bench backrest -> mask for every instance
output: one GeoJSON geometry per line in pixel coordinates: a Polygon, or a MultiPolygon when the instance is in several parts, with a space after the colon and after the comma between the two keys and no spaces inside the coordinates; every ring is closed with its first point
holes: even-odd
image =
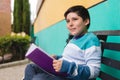
{"type": "Polygon", "coordinates": [[[118,59],[114,58],[115,57],[113,56],[118,56],[120,58],[120,43],[119,42],[115,43],[117,42],[108,42],[107,40],[108,36],[120,36],[120,30],[117,30],[113,31],[98,31],[94,32],[97,36],[99,39],[100,41],[101,39],[101,46],[103,55],[102,53],[102,60],[101,58],[102,62],[101,60],[102,65],[101,63],[101,69],[99,77],[100,80],[120,80],[120,59],[118,59]],[[109,54],[111,54],[112,52],[113,58],[110,57],[109,58],[109,54]],[[106,53],[108,56],[105,56],[106,53]]]}

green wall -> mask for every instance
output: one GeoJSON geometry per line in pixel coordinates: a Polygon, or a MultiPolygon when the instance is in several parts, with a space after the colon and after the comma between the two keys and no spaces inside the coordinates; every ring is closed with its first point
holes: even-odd
{"type": "Polygon", "coordinates": [[[68,36],[68,32],[65,25],[66,24],[64,20],[62,21],[61,21],[57,23],[42,31],[36,34],[37,38],[36,40],[36,44],[38,45],[45,50],[50,54],[61,54],[66,44],[66,40],[68,36]]]}
{"type": "Polygon", "coordinates": [[[116,30],[120,29],[120,19],[119,21],[120,17],[120,0],[106,0],[106,1],[91,8],[89,10],[91,18],[91,26],[90,31],[95,30],[116,30]]]}

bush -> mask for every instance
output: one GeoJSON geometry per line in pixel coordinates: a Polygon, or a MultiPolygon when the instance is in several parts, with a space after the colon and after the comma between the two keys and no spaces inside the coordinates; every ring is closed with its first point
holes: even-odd
{"type": "Polygon", "coordinates": [[[11,35],[7,35],[2,37],[0,37],[0,56],[2,56],[2,58],[5,54],[10,53],[12,53],[13,57],[11,58],[14,60],[20,60],[25,58],[25,54],[29,46],[31,40],[30,36],[26,35],[24,32],[18,33],[17,34],[13,32],[12,31],[11,35]]]}

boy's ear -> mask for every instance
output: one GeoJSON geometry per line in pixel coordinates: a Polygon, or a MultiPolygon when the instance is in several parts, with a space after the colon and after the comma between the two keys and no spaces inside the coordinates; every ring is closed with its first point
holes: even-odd
{"type": "Polygon", "coordinates": [[[86,19],[85,21],[85,25],[88,25],[89,23],[89,19],[86,19]]]}

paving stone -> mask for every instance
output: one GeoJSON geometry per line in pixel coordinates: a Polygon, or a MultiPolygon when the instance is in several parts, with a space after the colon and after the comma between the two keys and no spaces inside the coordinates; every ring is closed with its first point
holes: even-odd
{"type": "Polygon", "coordinates": [[[24,72],[25,68],[29,61],[25,61],[27,60],[23,61],[19,61],[12,63],[6,64],[3,66],[4,65],[0,65],[1,66],[3,67],[0,67],[0,80],[22,80],[23,76],[24,76],[24,72]]]}

